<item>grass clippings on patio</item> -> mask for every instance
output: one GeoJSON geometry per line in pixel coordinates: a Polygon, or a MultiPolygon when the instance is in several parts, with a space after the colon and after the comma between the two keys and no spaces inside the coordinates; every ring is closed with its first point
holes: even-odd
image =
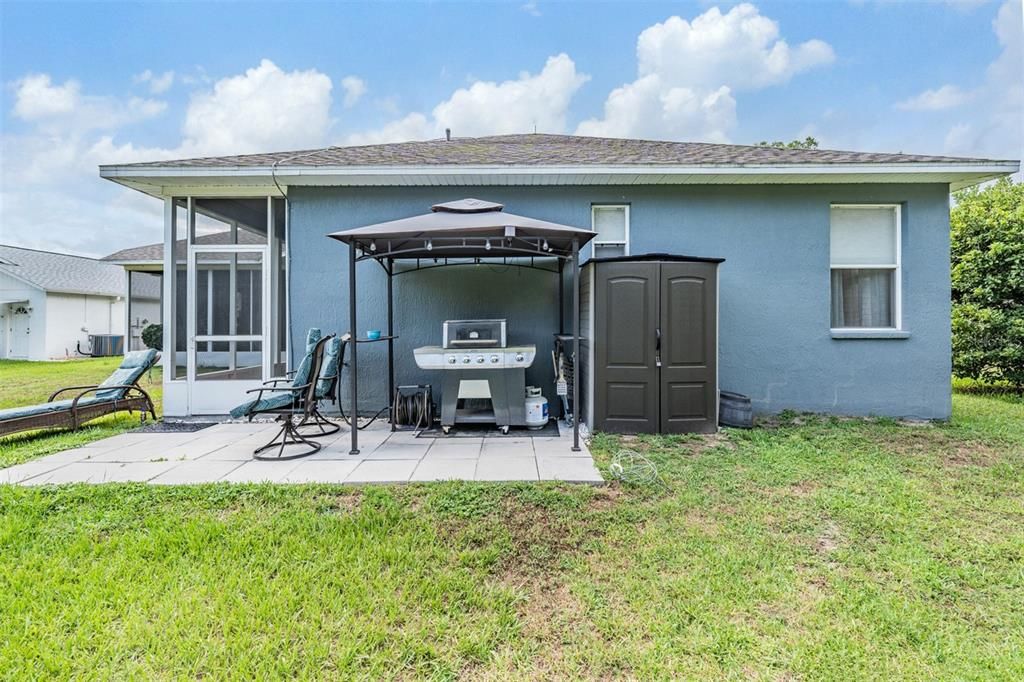
{"type": "MultiPolygon", "coordinates": [[[[0,678],[130,678],[507,678],[966,679],[1024,679],[1024,401],[1018,396],[956,395],[952,424],[907,425],[891,420],[843,420],[788,414],[771,427],[713,437],[643,437],[627,442],[657,463],[668,487],[453,483],[388,487],[79,485],[39,489],[0,485],[0,678]]],[[[619,438],[599,436],[592,445],[601,464],[622,444],[619,438]]]]}
{"type": "MultiPolygon", "coordinates": [[[[47,362],[0,360],[0,410],[46,402],[51,394],[62,387],[98,384],[107,378],[120,364],[122,357],[109,357],[47,362]]],[[[117,434],[139,426],[140,422],[139,414],[117,413],[94,420],[78,431],[58,430],[27,432],[0,437],[0,469],[117,434]]],[[[140,379],[139,385],[151,395],[158,417],[162,412],[162,395],[161,368],[157,367],[140,379]]],[[[73,397],[73,392],[58,398],[73,397]]]]}

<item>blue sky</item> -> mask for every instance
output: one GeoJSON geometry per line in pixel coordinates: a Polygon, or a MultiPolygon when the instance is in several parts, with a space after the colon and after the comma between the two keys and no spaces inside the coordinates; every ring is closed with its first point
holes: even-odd
{"type": "Polygon", "coordinates": [[[160,203],[98,179],[97,163],[432,137],[451,126],[455,135],[539,131],[750,143],[815,135],[824,147],[1021,158],[1021,0],[924,2],[865,1],[721,3],[697,2],[568,3],[519,1],[510,3],[39,3],[4,2],[0,7],[3,148],[0,242],[102,255],[126,245],[160,239],[160,203]]]}

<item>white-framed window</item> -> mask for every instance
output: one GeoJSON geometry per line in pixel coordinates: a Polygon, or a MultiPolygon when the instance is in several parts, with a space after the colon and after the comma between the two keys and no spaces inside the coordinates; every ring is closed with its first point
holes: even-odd
{"type": "Polygon", "coordinates": [[[598,257],[606,256],[629,255],[629,204],[592,204],[592,230],[598,234],[592,242],[594,246],[594,255],[598,257]]]}
{"type": "Polygon", "coordinates": [[[901,329],[901,207],[897,204],[832,204],[830,215],[831,319],[831,329],[901,329]]]}

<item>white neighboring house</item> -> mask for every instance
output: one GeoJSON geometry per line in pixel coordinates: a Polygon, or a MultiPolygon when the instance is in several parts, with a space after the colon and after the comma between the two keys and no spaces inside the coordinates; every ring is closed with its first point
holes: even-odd
{"type": "Polygon", "coordinates": [[[11,359],[44,360],[76,357],[79,343],[83,352],[90,352],[89,336],[97,334],[124,335],[126,318],[125,304],[126,278],[122,267],[92,258],[0,245],[0,358],[11,359]]]}

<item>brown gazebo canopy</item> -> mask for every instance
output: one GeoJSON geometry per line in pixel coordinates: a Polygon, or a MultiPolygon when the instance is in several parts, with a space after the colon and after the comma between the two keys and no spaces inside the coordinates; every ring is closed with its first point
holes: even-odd
{"type": "MultiPolygon", "coordinates": [[[[579,355],[579,248],[597,235],[593,231],[503,212],[503,204],[473,199],[464,199],[432,206],[430,213],[332,233],[327,236],[349,245],[349,312],[352,337],[351,376],[352,454],[358,454],[358,402],[357,351],[359,340],[356,336],[356,263],[361,260],[377,260],[387,272],[388,330],[384,339],[388,344],[389,401],[393,399],[395,390],[394,371],[393,277],[395,260],[434,261],[433,267],[461,264],[465,262],[451,263],[448,259],[521,259],[558,258],[560,321],[562,305],[562,272],[566,262],[571,263],[573,288],[573,351],[577,364],[579,355]]],[[[578,418],[579,414],[578,372],[573,372],[574,433],[573,450],[579,450],[578,418]]]]}
{"type": "Polygon", "coordinates": [[[333,233],[328,236],[356,247],[368,258],[421,259],[482,257],[565,257],[571,254],[574,239],[581,247],[597,234],[592,231],[503,212],[502,204],[473,199],[464,199],[432,206],[430,213],[333,233]]]}

